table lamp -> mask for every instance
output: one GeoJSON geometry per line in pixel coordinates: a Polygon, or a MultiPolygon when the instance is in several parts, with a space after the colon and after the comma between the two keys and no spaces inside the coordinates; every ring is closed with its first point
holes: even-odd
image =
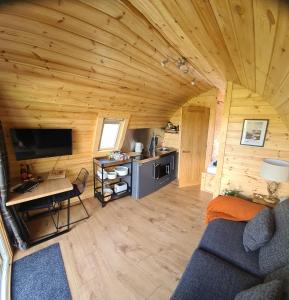
{"type": "Polygon", "coordinates": [[[267,180],[267,190],[269,194],[266,198],[267,203],[268,202],[273,203],[279,202],[279,199],[277,195],[277,191],[281,182],[285,182],[289,181],[289,162],[287,161],[275,159],[267,158],[265,159],[264,159],[261,167],[261,171],[260,173],[263,178],[267,180]]]}

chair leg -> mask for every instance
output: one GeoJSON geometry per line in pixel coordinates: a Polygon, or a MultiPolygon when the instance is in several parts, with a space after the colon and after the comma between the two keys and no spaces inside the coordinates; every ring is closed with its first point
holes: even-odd
{"type": "Polygon", "coordinates": [[[57,225],[55,222],[52,212],[50,207],[48,207],[49,214],[53,222],[56,229],[57,230],[58,230],[57,225]]]}
{"type": "Polygon", "coordinates": [[[89,214],[81,198],[80,197],[79,195],[78,198],[84,209],[86,213],[88,219],[89,215],[89,214]]]}
{"type": "MultiPolygon", "coordinates": [[[[90,216],[83,202],[80,197],[81,196],[76,196],[79,198],[80,202],[80,203],[83,207],[85,211],[86,215],[85,217],[73,222],[69,222],[69,226],[71,225],[79,222],[89,218],[90,216]]],[[[64,227],[67,227],[67,225],[63,225],[57,228],[60,229],[64,227]]]]}

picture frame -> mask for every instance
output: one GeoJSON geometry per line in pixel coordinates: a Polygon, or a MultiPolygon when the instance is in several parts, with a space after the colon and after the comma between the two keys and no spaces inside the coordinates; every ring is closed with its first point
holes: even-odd
{"type": "Polygon", "coordinates": [[[240,143],[242,145],[258,147],[264,147],[267,130],[269,122],[269,120],[267,119],[244,119],[240,143]]]}

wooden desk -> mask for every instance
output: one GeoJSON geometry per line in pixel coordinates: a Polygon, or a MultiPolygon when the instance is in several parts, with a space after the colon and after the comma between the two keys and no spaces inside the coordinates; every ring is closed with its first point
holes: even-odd
{"type": "Polygon", "coordinates": [[[6,206],[16,205],[17,204],[24,203],[24,202],[36,200],[43,197],[50,196],[60,193],[69,191],[73,189],[73,187],[70,181],[66,178],[62,178],[60,179],[54,179],[48,180],[46,179],[30,192],[27,192],[23,194],[11,193],[9,195],[7,203],[6,201],[6,206]]]}
{"type": "Polygon", "coordinates": [[[60,179],[52,179],[50,180],[46,179],[30,192],[27,192],[23,194],[10,193],[8,197],[8,201],[6,202],[6,206],[10,206],[12,210],[23,236],[31,246],[38,244],[65,233],[70,230],[70,200],[68,197],[67,214],[67,225],[64,226],[68,228],[67,229],[60,231],[58,229],[54,232],[46,236],[33,241],[29,241],[29,237],[28,237],[24,228],[23,229],[23,224],[17,212],[16,206],[19,204],[30,201],[36,201],[40,198],[55,195],[63,192],[67,192],[73,190],[73,186],[70,181],[66,178],[62,178],[60,179]]]}

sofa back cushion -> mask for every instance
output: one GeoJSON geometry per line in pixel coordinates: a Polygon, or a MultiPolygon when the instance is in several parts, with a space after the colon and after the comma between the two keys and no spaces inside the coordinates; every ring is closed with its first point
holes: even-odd
{"type": "Polygon", "coordinates": [[[243,244],[246,252],[258,250],[259,248],[263,246],[271,240],[274,234],[275,230],[275,225],[274,214],[272,209],[266,208],[260,212],[251,220],[246,224],[243,235],[243,244]]]}
{"type": "Polygon", "coordinates": [[[259,264],[260,268],[264,273],[268,273],[272,272],[277,269],[282,267],[289,263],[289,200],[285,200],[278,205],[274,208],[275,226],[275,233],[273,237],[270,242],[265,245],[260,249],[259,256],[259,264]]]}

